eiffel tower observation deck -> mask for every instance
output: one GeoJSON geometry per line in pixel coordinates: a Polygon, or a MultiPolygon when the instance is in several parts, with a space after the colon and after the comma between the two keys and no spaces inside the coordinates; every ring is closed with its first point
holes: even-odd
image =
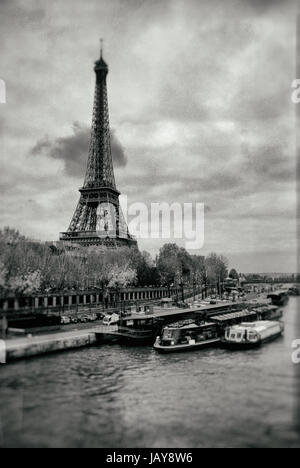
{"type": "Polygon", "coordinates": [[[95,64],[96,83],[92,123],[87,166],[83,187],[79,189],[80,198],[67,231],[60,233],[60,240],[74,244],[86,246],[97,246],[106,248],[116,248],[122,246],[136,246],[137,242],[130,234],[119,203],[119,192],[116,187],[113,166],[111,149],[109,117],[106,79],[108,72],[108,67],[102,56],[102,44],[100,58],[95,64]]]}

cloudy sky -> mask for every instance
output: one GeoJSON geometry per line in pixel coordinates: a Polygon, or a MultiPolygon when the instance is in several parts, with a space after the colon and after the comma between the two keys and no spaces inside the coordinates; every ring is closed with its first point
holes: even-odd
{"type": "MultiPolygon", "coordinates": [[[[205,202],[205,245],[198,253],[219,252],[228,256],[232,264],[242,271],[296,271],[296,204],[295,105],[291,101],[291,83],[295,79],[296,9],[293,0],[8,0],[0,0],[0,78],[6,81],[7,104],[0,104],[0,132],[1,154],[0,189],[1,196],[0,215],[1,226],[9,225],[32,237],[44,240],[57,240],[59,232],[67,229],[79,196],[77,189],[82,185],[86,163],[94,90],[93,62],[99,57],[99,38],[104,37],[104,57],[109,64],[108,89],[116,182],[120,191],[128,196],[130,202],[205,202]]],[[[165,240],[140,240],[140,247],[155,254],[165,240]]]]}

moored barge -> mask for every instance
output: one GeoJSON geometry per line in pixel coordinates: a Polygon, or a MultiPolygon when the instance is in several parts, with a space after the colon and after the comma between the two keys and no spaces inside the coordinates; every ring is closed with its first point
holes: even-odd
{"type": "Polygon", "coordinates": [[[220,341],[219,331],[217,325],[211,322],[206,322],[198,325],[195,323],[181,324],[180,322],[164,327],[161,336],[158,336],[154,344],[154,348],[158,351],[164,353],[193,350],[217,345],[220,341]]]}
{"type": "Polygon", "coordinates": [[[274,340],[282,335],[284,331],[284,325],[282,322],[274,321],[257,321],[255,322],[243,323],[229,327],[225,331],[225,335],[221,342],[223,347],[230,349],[248,349],[258,347],[267,342],[274,340]]]}
{"type": "Polygon", "coordinates": [[[278,306],[284,306],[288,304],[289,298],[288,291],[286,290],[281,290],[283,291],[274,292],[268,295],[267,298],[271,299],[273,305],[278,306]]]}

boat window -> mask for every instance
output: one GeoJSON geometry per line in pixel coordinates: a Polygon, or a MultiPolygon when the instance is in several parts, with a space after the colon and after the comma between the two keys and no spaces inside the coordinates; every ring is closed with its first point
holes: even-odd
{"type": "Polygon", "coordinates": [[[255,340],[257,338],[257,334],[253,332],[250,332],[248,336],[249,340],[255,340]]]}
{"type": "Polygon", "coordinates": [[[237,333],[237,339],[241,339],[242,338],[242,334],[241,333],[237,333]]]}
{"type": "Polygon", "coordinates": [[[163,334],[163,339],[172,339],[174,335],[174,330],[166,329],[164,329],[163,334]]]}

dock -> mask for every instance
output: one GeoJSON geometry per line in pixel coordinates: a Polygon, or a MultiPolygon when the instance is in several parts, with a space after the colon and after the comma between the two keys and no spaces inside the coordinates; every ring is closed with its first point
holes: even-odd
{"type": "Polygon", "coordinates": [[[98,326],[96,327],[79,330],[74,330],[67,332],[57,332],[44,335],[21,337],[23,338],[13,338],[5,340],[6,341],[1,340],[2,346],[2,360],[1,358],[2,363],[7,363],[19,359],[56,352],[70,349],[74,349],[94,345],[98,342],[98,335],[112,335],[117,332],[117,326],[98,326]]]}
{"type": "Polygon", "coordinates": [[[202,307],[193,307],[185,308],[171,307],[163,309],[160,308],[154,309],[153,313],[135,313],[125,316],[124,319],[129,320],[140,320],[152,318],[173,319],[180,318],[186,316],[192,317],[198,315],[202,313],[208,315],[224,312],[227,310],[239,308],[242,306],[247,307],[248,303],[239,301],[237,302],[230,302],[207,305],[202,307]]]}

